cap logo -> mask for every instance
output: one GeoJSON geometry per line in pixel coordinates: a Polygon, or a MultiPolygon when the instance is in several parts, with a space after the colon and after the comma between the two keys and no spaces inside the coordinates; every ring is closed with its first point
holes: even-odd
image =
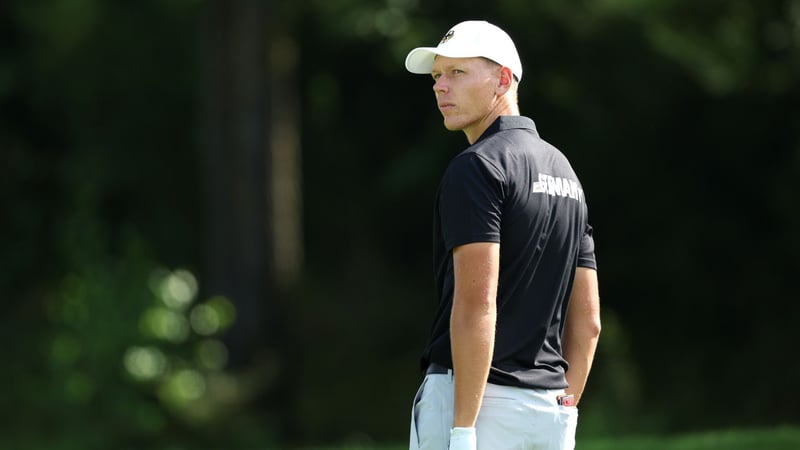
{"type": "Polygon", "coordinates": [[[454,31],[452,30],[450,30],[441,40],[439,44],[440,45],[444,44],[445,43],[451,39],[454,35],[454,31]]]}

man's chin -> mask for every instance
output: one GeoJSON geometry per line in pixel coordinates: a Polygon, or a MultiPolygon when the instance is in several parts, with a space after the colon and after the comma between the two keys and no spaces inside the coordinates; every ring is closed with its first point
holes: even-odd
{"type": "Polygon", "coordinates": [[[446,118],[443,122],[445,128],[449,131],[459,131],[463,130],[463,126],[460,125],[452,122],[448,122],[446,118]]]}

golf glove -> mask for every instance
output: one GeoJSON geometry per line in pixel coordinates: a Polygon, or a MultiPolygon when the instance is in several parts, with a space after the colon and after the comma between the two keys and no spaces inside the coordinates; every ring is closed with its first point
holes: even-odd
{"type": "Polygon", "coordinates": [[[473,427],[456,427],[451,429],[449,445],[449,450],[476,450],[477,446],[476,439],[476,429],[473,427]]]}

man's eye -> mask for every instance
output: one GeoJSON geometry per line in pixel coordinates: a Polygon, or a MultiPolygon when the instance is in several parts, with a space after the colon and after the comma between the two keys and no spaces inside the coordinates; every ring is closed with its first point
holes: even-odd
{"type": "Polygon", "coordinates": [[[459,74],[464,73],[463,70],[459,69],[453,69],[453,74],[459,74]]]}

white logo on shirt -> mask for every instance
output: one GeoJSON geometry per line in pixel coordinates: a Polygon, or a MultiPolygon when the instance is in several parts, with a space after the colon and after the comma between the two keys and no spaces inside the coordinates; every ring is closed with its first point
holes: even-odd
{"type": "Polygon", "coordinates": [[[584,192],[577,182],[573,180],[557,177],[541,173],[539,175],[539,181],[534,182],[533,189],[533,193],[545,193],[551,196],[555,196],[568,197],[583,203],[584,199],[584,192]]]}

